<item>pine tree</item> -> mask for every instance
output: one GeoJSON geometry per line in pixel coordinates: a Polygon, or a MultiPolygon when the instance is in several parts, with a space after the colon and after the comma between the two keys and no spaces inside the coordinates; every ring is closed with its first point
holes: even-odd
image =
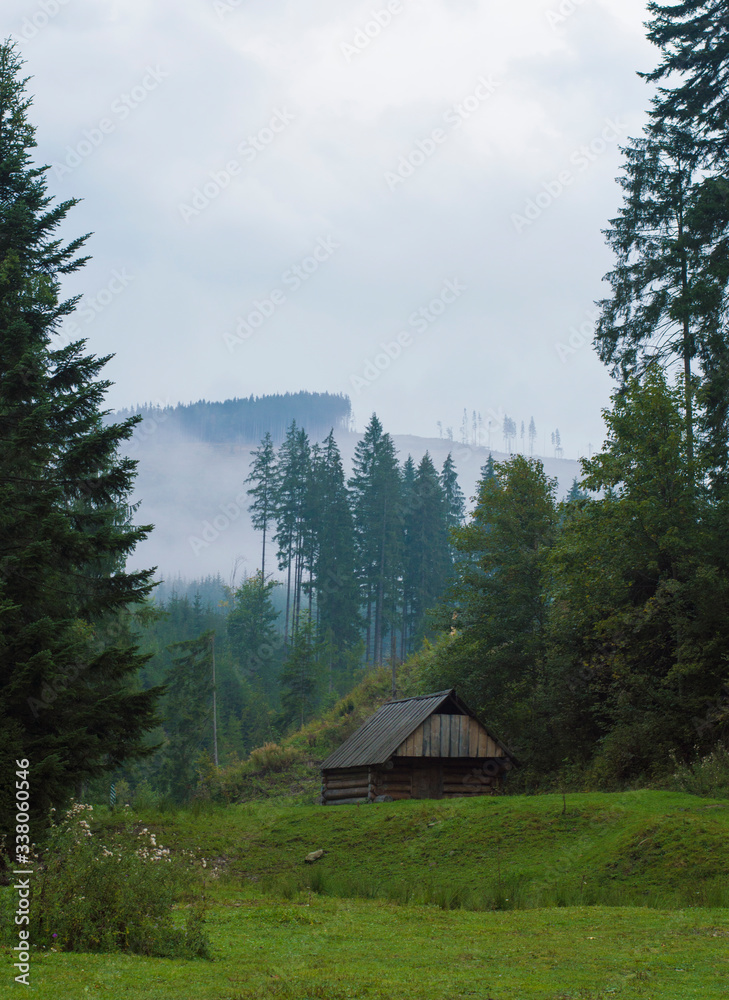
{"type": "Polygon", "coordinates": [[[661,50],[662,60],[653,72],[638,74],[650,82],[668,81],[670,86],[660,88],[652,103],[651,119],[664,130],[692,128],[699,161],[705,166],[725,174],[729,151],[729,110],[726,97],[727,78],[729,73],[729,49],[726,44],[727,26],[727,9],[725,0],[685,0],[669,6],[653,2],[647,4],[651,18],[647,24],[649,40],[661,50]]]}
{"type": "Polygon", "coordinates": [[[276,459],[273,443],[270,433],[266,432],[259,448],[252,451],[253,462],[246,483],[252,484],[247,493],[252,499],[248,509],[251,515],[251,521],[255,529],[262,531],[263,537],[262,543],[261,582],[265,582],[265,562],[267,533],[274,520],[278,490],[276,459]]]}
{"type": "Polygon", "coordinates": [[[282,642],[275,625],[281,614],[274,608],[271,598],[272,593],[279,584],[274,581],[264,581],[260,572],[242,583],[233,593],[226,623],[228,642],[234,662],[249,679],[258,681],[266,690],[271,691],[282,642]]]}
{"type": "Polygon", "coordinates": [[[212,709],[210,703],[212,691],[212,645],[215,631],[209,630],[194,639],[172,644],[173,662],[165,678],[166,692],[163,705],[166,741],[162,753],[162,774],[169,795],[178,801],[185,800],[196,783],[196,766],[204,750],[212,746],[212,709]]]}
{"type": "Polygon", "coordinates": [[[491,452],[488,457],[487,461],[481,469],[481,479],[486,480],[495,478],[496,474],[496,464],[493,459],[491,452]]]}
{"type": "Polygon", "coordinates": [[[579,501],[584,500],[589,498],[589,494],[582,489],[579,480],[576,476],[572,483],[565,500],[566,503],[576,503],[579,501]]]}
{"type": "Polygon", "coordinates": [[[308,437],[305,430],[298,428],[293,421],[279,450],[277,461],[276,533],[277,551],[279,569],[287,571],[287,597],[284,636],[287,643],[291,626],[298,622],[300,610],[303,575],[311,550],[311,533],[313,529],[310,516],[311,488],[311,455],[308,437]]]}
{"type": "Polygon", "coordinates": [[[155,725],[154,706],[159,692],[134,690],[134,678],[148,658],[137,653],[122,620],[126,608],[142,602],[152,589],[152,571],[125,572],[125,560],[151,528],[131,525],[134,508],[128,505],[136,464],[117,455],[119,445],[132,436],[136,418],[117,423],[104,420],[103,400],[110,383],[98,378],[108,359],[85,355],[83,340],[55,348],[53,339],[63,319],[72,313],[78,299],[60,300],[62,278],[77,271],[87,260],[79,255],[85,236],[66,243],[57,235],[76,199],[54,205],[46,189],[46,167],[33,167],[34,129],[26,117],[31,103],[21,74],[22,62],[13,43],[0,46],[0,455],[0,755],[4,776],[0,804],[3,817],[12,815],[9,799],[16,758],[31,761],[34,812],[38,821],[88,779],[118,766],[121,761],[145,754],[143,735],[155,725]]]}
{"type": "Polygon", "coordinates": [[[318,695],[320,668],[320,649],[316,639],[315,624],[307,612],[303,612],[295,630],[290,650],[283,667],[281,678],[281,712],[280,721],[284,729],[293,725],[300,729],[311,716],[318,700],[318,695]]]}
{"type": "Polygon", "coordinates": [[[414,502],[409,518],[413,588],[412,609],[415,635],[423,635],[426,630],[425,614],[441,597],[449,578],[452,564],[449,547],[448,530],[449,514],[446,495],[437,472],[427,451],[417,469],[414,486],[414,502]]]}
{"type": "Polygon", "coordinates": [[[443,465],[440,475],[440,482],[443,490],[445,502],[446,520],[448,529],[460,526],[465,519],[465,498],[459,484],[456,468],[451,453],[449,452],[443,465]]]}
{"type": "Polygon", "coordinates": [[[394,618],[399,596],[402,538],[400,479],[395,447],[389,434],[384,433],[379,419],[373,414],[362,440],[356,445],[352,479],[349,485],[352,493],[362,598],[366,611],[367,636],[366,655],[378,663],[382,663],[384,638],[388,627],[395,628],[394,618]]]}
{"type": "Polygon", "coordinates": [[[712,311],[703,286],[703,248],[690,227],[697,151],[689,133],[675,133],[659,139],[649,126],[645,136],[624,150],[626,171],[620,182],[625,192],[624,204],[605,235],[617,258],[614,270],[608,274],[613,296],[600,302],[601,313],[594,339],[601,359],[611,367],[612,374],[623,382],[642,371],[656,359],[668,367],[678,359],[682,365],[689,463],[694,464],[694,388],[692,382],[692,363],[697,353],[697,345],[712,311]]]}
{"type": "Polygon", "coordinates": [[[533,453],[534,445],[536,438],[537,434],[536,427],[533,416],[532,416],[530,420],[528,433],[529,437],[530,449],[530,457],[533,453]]]}
{"type": "MultiPolygon", "coordinates": [[[[651,101],[649,134],[664,146],[680,135],[686,174],[693,172],[693,185],[685,194],[683,227],[685,272],[681,277],[682,291],[681,314],[674,318],[683,322],[684,393],[687,389],[688,362],[695,356],[701,369],[696,416],[684,402],[687,425],[693,431],[692,422],[696,423],[711,480],[726,491],[729,482],[729,342],[726,335],[729,273],[729,183],[726,172],[729,165],[729,116],[726,93],[729,70],[729,50],[726,45],[727,9],[723,0],[689,0],[670,6],[649,2],[648,38],[661,49],[661,62],[652,73],[639,74],[651,82],[666,81],[651,101]]],[[[690,460],[694,460],[693,439],[689,441],[690,460]]]]}
{"type": "Polygon", "coordinates": [[[400,633],[400,659],[404,660],[412,647],[412,637],[414,630],[414,600],[415,582],[417,575],[417,558],[414,514],[417,503],[416,488],[416,469],[412,456],[408,456],[401,469],[401,508],[403,529],[400,633]]]}
{"type": "Polygon", "coordinates": [[[540,461],[517,456],[507,462],[494,464],[493,475],[484,476],[478,485],[477,504],[470,522],[453,532],[461,558],[456,565],[457,580],[447,593],[440,610],[440,624],[445,631],[455,627],[451,643],[442,651],[443,674],[437,682],[458,685],[472,704],[500,726],[509,739],[521,731],[520,720],[544,671],[546,648],[546,624],[549,602],[545,586],[547,552],[553,541],[556,518],[555,499],[556,481],[546,476],[540,461]]]}
{"type": "Polygon", "coordinates": [[[341,661],[342,654],[356,644],[360,636],[359,588],[357,583],[354,523],[340,453],[331,431],[313,467],[316,502],[315,518],[316,550],[314,565],[314,585],[317,601],[319,635],[330,643],[334,656],[341,661]]]}

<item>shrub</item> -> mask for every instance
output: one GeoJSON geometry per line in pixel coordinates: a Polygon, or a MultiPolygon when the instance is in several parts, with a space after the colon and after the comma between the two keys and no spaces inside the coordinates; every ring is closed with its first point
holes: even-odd
{"type": "Polygon", "coordinates": [[[672,789],[702,796],[729,798],[729,749],[723,744],[718,744],[712,752],[707,755],[697,758],[692,764],[681,764],[674,760],[676,768],[668,783],[672,789]]]}
{"type": "Polygon", "coordinates": [[[285,747],[270,741],[259,748],[252,750],[249,758],[250,770],[254,772],[265,773],[271,771],[282,771],[299,756],[297,750],[292,747],[285,747]]]}
{"type": "MultiPolygon", "coordinates": [[[[37,946],[77,952],[126,952],[159,957],[209,957],[208,944],[204,931],[204,905],[199,895],[195,898],[195,878],[190,870],[156,842],[155,835],[145,829],[135,832],[129,823],[121,830],[101,839],[91,831],[92,805],[74,804],[60,823],[52,825],[42,850],[35,860],[35,873],[31,881],[30,938],[37,946]],[[184,921],[174,920],[173,907],[182,898],[189,903],[184,921]]],[[[6,890],[3,908],[12,908],[13,900],[6,890]]],[[[2,921],[7,933],[13,927],[12,918],[2,921]]]]}

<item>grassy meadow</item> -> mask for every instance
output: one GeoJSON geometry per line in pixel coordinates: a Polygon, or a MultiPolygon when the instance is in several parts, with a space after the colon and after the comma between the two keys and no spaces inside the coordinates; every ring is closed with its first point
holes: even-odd
{"type": "MultiPolygon", "coordinates": [[[[212,1000],[281,1000],[480,997],[502,1000],[623,997],[672,1000],[729,996],[729,803],[668,792],[620,792],[388,803],[358,807],[319,807],[278,801],[137,815],[134,819],[174,852],[189,851],[203,861],[212,960],[153,959],[133,955],[38,952],[33,957],[31,993],[39,998],[88,997],[212,1000]],[[316,863],[305,864],[305,855],[320,848],[326,852],[316,863]]],[[[13,989],[10,950],[5,948],[0,996],[13,989]]],[[[114,826],[119,817],[102,811],[95,821],[96,830],[114,826]]]]}

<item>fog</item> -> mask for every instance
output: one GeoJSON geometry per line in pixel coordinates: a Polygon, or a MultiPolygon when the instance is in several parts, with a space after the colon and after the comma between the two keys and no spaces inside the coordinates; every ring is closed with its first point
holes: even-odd
{"type": "MultiPolygon", "coordinates": [[[[147,421],[141,425],[127,452],[139,461],[134,500],[141,502],[134,523],[156,525],[148,539],[139,545],[129,564],[133,569],[158,566],[157,577],[169,579],[178,576],[191,580],[218,573],[227,584],[259,570],[262,535],[254,530],[248,514],[245,479],[248,475],[253,445],[215,445],[187,439],[168,426],[147,421]]],[[[409,453],[417,464],[427,450],[439,470],[450,450],[457,467],[460,485],[467,499],[472,499],[480,472],[490,450],[436,438],[393,435],[401,464],[409,453]]],[[[577,461],[546,457],[542,460],[547,474],[557,478],[559,495],[564,496],[581,469],[577,461]]],[[[348,475],[359,435],[339,432],[336,437],[348,475]]],[[[275,546],[267,547],[267,570],[276,573],[275,546]]],[[[493,449],[493,458],[498,461],[508,456],[493,449]]]]}

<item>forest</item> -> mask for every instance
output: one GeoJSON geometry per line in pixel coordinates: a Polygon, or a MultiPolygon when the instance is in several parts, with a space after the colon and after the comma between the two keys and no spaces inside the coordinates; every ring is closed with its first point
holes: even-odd
{"type": "MultiPolygon", "coordinates": [[[[85,265],[84,236],[65,242],[58,234],[77,201],[52,202],[45,169],[32,163],[34,140],[20,58],[11,42],[0,47],[0,322],[3,334],[0,362],[0,744],[3,761],[35,760],[33,811],[37,823],[79,791],[101,796],[113,779],[180,801],[195,794],[196,776],[205,759],[223,765],[269,741],[284,739],[376,668],[390,668],[394,693],[405,673],[421,692],[453,686],[520,758],[522,779],[537,787],[620,788],[661,781],[679,763],[690,764],[723,746],[729,726],[729,362],[726,331],[729,276],[729,133],[725,49],[712,45],[712,5],[693,3],[674,8],[653,6],[649,37],[661,50],[661,62],[647,78],[656,88],[643,133],[623,148],[622,204],[605,233],[613,258],[593,343],[614,381],[603,448],[582,463],[582,478],[562,502],[539,460],[522,454],[485,465],[468,518],[451,459],[438,471],[428,456],[401,461],[376,415],[357,446],[352,474],[346,477],[333,431],[347,429],[351,410],[346,396],[283,396],[275,433],[259,433],[270,421],[259,399],[173,407],[169,418],[204,440],[213,432],[201,415],[215,412],[216,439],[259,440],[247,481],[252,519],[261,536],[261,571],[230,587],[213,580],[155,601],[153,571],[128,571],[126,559],[153,528],[137,521],[145,510],[129,503],[137,463],[122,451],[147,411],[110,416],[104,408],[106,358],[88,355],[84,341],[58,344],[57,333],[78,302],[61,296],[62,281],[85,265]]],[[[11,786],[0,788],[2,814],[10,815],[11,786]]]]}
{"type": "Polygon", "coordinates": [[[123,420],[133,416],[141,417],[147,427],[163,425],[167,431],[185,435],[188,439],[214,443],[255,443],[266,433],[270,433],[275,444],[282,441],[290,424],[295,421],[316,436],[323,436],[331,429],[348,431],[351,420],[351,402],[345,394],[302,392],[274,394],[216,401],[200,400],[194,403],[169,405],[147,404],[117,411],[113,419],[123,420]]]}

